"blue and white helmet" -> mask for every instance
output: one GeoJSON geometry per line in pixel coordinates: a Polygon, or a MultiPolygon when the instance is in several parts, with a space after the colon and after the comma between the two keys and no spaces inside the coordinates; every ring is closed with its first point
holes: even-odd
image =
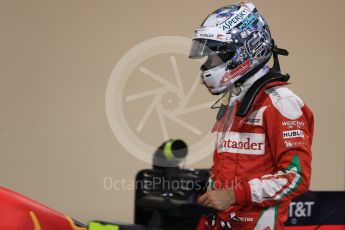
{"type": "Polygon", "coordinates": [[[266,22],[252,3],[243,2],[239,4],[223,7],[210,14],[198,29],[193,33],[193,42],[190,54],[190,58],[194,59],[199,58],[207,57],[206,62],[201,66],[202,74],[201,73],[202,80],[212,94],[219,94],[225,92],[235,84],[242,82],[249,77],[253,75],[267,63],[272,55],[272,40],[270,31],[266,22]]]}

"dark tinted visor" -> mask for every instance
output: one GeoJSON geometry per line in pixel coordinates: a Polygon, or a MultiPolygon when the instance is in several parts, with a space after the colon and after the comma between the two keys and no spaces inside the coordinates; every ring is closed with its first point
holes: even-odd
{"type": "Polygon", "coordinates": [[[217,54],[233,52],[237,49],[236,48],[233,44],[234,43],[229,43],[212,40],[206,39],[194,39],[192,43],[192,47],[189,56],[190,58],[195,59],[201,58],[215,53],[217,54]]]}

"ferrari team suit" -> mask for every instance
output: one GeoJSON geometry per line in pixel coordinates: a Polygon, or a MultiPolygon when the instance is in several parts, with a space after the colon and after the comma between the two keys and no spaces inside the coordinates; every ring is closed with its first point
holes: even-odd
{"type": "Polygon", "coordinates": [[[224,189],[233,188],[235,195],[236,203],[227,209],[213,216],[204,217],[199,223],[198,229],[254,229],[265,230],[282,229],[288,216],[288,207],[291,200],[298,195],[308,191],[310,181],[312,153],[311,148],[313,133],[313,115],[311,111],[299,97],[286,87],[287,82],[271,82],[261,89],[250,109],[248,115],[244,117],[237,116],[236,112],[245,93],[253,83],[268,72],[268,67],[265,67],[238,88],[237,96],[234,89],[226,112],[216,123],[213,130],[217,135],[210,180],[212,189],[224,189]]]}

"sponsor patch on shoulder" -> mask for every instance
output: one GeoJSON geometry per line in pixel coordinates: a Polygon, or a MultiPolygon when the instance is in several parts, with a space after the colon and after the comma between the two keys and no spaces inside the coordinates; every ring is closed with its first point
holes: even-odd
{"type": "Polygon", "coordinates": [[[304,105],[303,101],[295,94],[290,90],[287,88],[283,86],[277,86],[279,87],[274,87],[267,90],[266,91],[270,98],[274,107],[278,110],[280,114],[286,118],[291,120],[295,120],[299,118],[303,115],[303,113],[301,109],[304,105]]]}

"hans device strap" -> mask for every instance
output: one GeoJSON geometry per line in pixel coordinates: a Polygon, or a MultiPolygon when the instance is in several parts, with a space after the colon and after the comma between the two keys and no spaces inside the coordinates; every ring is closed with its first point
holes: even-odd
{"type": "Polygon", "coordinates": [[[248,113],[256,97],[262,88],[266,85],[272,82],[279,81],[287,82],[290,78],[289,74],[283,75],[279,72],[275,71],[272,68],[267,74],[255,82],[253,84],[248,90],[244,96],[239,108],[239,109],[236,115],[240,117],[245,117],[248,113]]]}

